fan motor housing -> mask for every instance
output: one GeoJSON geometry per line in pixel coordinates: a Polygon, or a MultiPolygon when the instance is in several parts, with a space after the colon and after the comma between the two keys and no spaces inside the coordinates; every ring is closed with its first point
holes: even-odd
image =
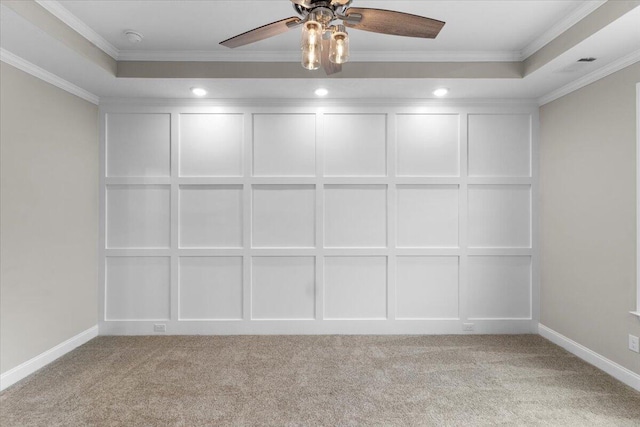
{"type": "Polygon", "coordinates": [[[343,11],[353,0],[304,0],[294,2],[293,6],[297,13],[303,17],[306,17],[309,13],[316,12],[320,12],[323,25],[335,19],[336,12],[343,11]],[[331,19],[324,18],[330,14],[331,15],[331,19]]]}
{"type": "Polygon", "coordinates": [[[325,7],[320,6],[315,8],[311,9],[309,13],[313,19],[320,23],[325,27],[332,21],[335,19],[335,13],[332,9],[325,7]]]}

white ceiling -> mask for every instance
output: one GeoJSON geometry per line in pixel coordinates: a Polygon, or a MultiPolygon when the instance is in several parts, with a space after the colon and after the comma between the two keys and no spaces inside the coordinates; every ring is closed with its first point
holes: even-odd
{"type": "MultiPolygon", "coordinates": [[[[451,89],[450,97],[457,99],[499,98],[536,99],[577,81],[583,76],[606,68],[622,58],[637,57],[640,52],[640,6],[566,51],[527,77],[519,79],[326,79],[310,74],[310,79],[193,79],[117,78],[64,44],[3,4],[0,8],[0,47],[102,98],[191,98],[189,87],[202,86],[208,89],[210,98],[312,98],[315,87],[324,86],[330,90],[329,98],[432,98],[433,88],[444,86],[451,89]],[[598,57],[596,62],[575,67],[576,60],[585,56],[598,57]]],[[[66,0],[47,4],[77,21],[76,30],[85,24],[86,32],[80,32],[96,43],[96,37],[112,46],[115,55],[127,59],[177,56],[178,60],[197,59],[237,61],[275,57],[271,60],[289,60],[298,56],[299,30],[235,51],[217,45],[219,41],[263,23],[294,15],[288,0],[180,1],[91,1],[66,0]],[[121,36],[124,29],[138,30],[145,35],[144,42],[131,48],[121,36]]],[[[415,61],[427,60],[435,55],[467,61],[484,60],[491,55],[505,60],[533,52],[602,2],[505,0],[501,1],[393,1],[355,0],[356,5],[391,9],[420,14],[448,21],[437,40],[419,40],[352,31],[352,49],[355,60],[402,60],[403,55],[415,61]]]]}

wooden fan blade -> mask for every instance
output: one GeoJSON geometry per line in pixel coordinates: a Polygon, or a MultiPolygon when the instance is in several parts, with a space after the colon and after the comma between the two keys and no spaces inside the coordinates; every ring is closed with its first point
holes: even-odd
{"type": "Polygon", "coordinates": [[[284,33],[302,22],[301,18],[295,17],[291,17],[256,28],[220,42],[221,45],[231,48],[234,48],[252,43],[284,33]]]}
{"type": "Polygon", "coordinates": [[[330,47],[330,39],[322,39],[322,49],[321,62],[325,71],[326,75],[331,75],[342,71],[342,64],[336,64],[330,61],[329,57],[330,47]]]}
{"type": "Polygon", "coordinates": [[[361,19],[357,22],[354,20],[344,20],[344,25],[351,28],[378,33],[411,37],[430,38],[435,38],[445,24],[445,22],[433,19],[405,13],[401,12],[387,10],[366,8],[348,8],[345,13],[346,17],[360,15],[361,19]]]}

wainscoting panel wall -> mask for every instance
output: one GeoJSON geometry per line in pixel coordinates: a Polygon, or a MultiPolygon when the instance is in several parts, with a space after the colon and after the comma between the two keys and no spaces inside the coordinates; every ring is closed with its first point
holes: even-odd
{"type": "Polygon", "coordinates": [[[102,242],[101,334],[173,334],[322,333],[518,333],[535,331],[538,307],[537,206],[537,106],[518,102],[441,103],[409,101],[384,103],[295,101],[228,103],[171,101],[133,105],[114,101],[101,106],[102,128],[101,236],[102,242]]]}

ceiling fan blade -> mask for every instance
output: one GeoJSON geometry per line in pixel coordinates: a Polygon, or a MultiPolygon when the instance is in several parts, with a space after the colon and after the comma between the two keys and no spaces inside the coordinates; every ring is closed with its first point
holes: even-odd
{"type": "Polygon", "coordinates": [[[401,12],[387,10],[367,8],[350,8],[345,11],[346,18],[343,25],[350,28],[379,33],[411,37],[430,38],[435,38],[445,24],[445,22],[433,19],[401,12]],[[359,21],[347,19],[350,15],[355,18],[359,15],[362,17],[359,21]]]}
{"type": "Polygon", "coordinates": [[[295,17],[291,17],[262,26],[243,33],[223,41],[219,44],[230,48],[234,48],[252,43],[284,33],[302,22],[301,18],[295,17]]]}
{"type": "Polygon", "coordinates": [[[321,62],[325,71],[326,75],[331,75],[342,71],[342,64],[336,64],[330,61],[329,57],[330,47],[330,39],[322,39],[322,49],[321,62]]]}

